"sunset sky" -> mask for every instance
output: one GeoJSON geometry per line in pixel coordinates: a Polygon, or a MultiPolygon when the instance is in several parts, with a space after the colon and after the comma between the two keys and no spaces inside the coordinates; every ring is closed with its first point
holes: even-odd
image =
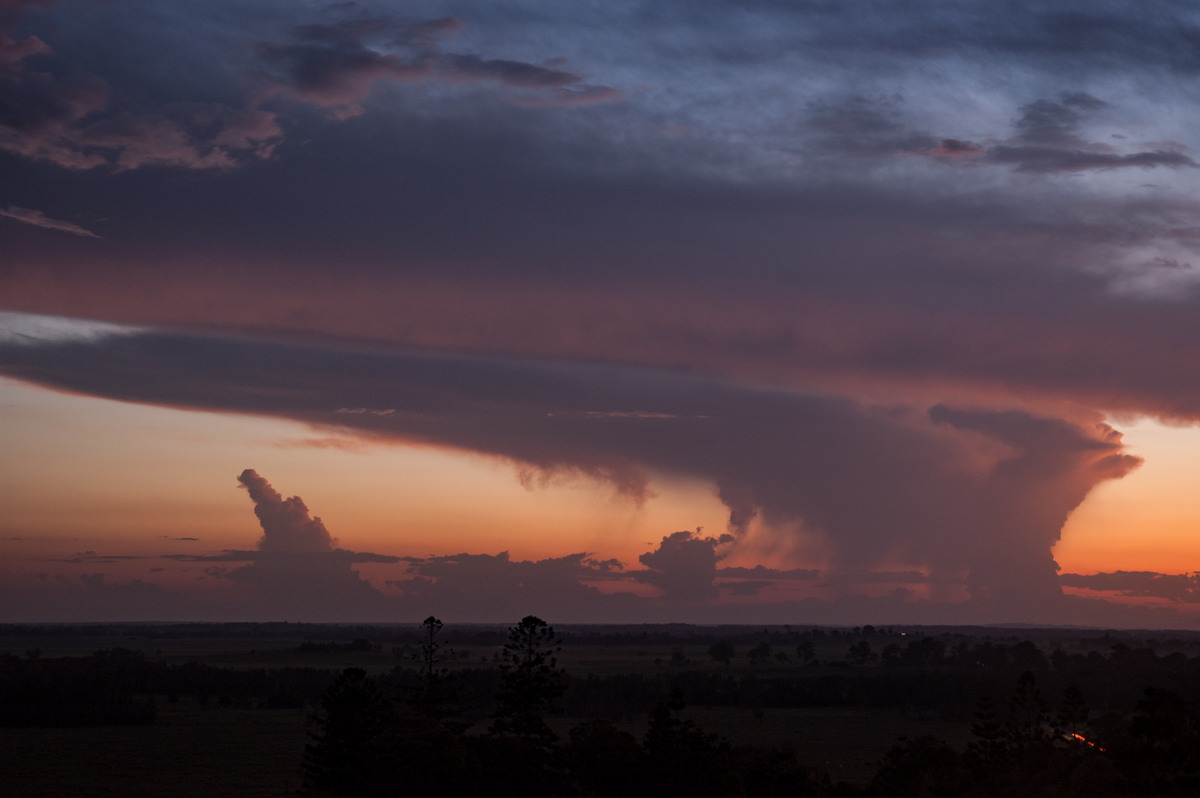
{"type": "Polygon", "coordinates": [[[1190,3],[998,2],[495,2],[0,1],[0,621],[167,620],[512,621],[532,612],[555,622],[862,623],[1037,623],[1194,628],[1200,626],[1200,118],[1200,15],[1190,3]]]}

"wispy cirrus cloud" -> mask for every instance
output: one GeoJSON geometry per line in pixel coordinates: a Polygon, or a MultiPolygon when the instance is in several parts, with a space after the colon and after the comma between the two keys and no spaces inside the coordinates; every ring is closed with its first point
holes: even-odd
{"type": "Polygon", "coordinates": [[[0,209],[0,216],[9,218],[35,226],[68,233],[79,236],[94,238],[101,238],[97,234],[81,226],[71,222],[50,218],[44,212],[10,205],[7,209],[0,209]]]}

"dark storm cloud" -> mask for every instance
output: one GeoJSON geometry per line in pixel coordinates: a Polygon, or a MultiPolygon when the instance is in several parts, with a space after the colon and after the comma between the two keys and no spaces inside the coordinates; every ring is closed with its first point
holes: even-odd
{"type": "MultiPolygon", "coordinates": [[[[1051,548],[1067,515],[1097,482],[1124,475],[1139,461],[1123,453],[1119,435],[1105,425],[1034,417],[1026,412],[878,407],[835,398],[742,386],[722,380],[673,373],[603,366],[296,347],[162,334],[127,334],[93,340],[6,344],[0,347],[0,366],[5,374],[55,387],[130,401],[285,417],[326,428],[340,427],[372,439],[423,442],[504,456],[527,470],[599,478],[636,500],[649,494],[649,468],[711,480],[730,509],[731,528],[737,531],[758,514],[774,529],[801,524],[808,534],[829,541],[836,568],[866,568],[893,563],[925,567],[937,578],[970,575],[970,587],[978,598],[1030,603],[1052,599],[1057,589],[1051,548]],[[384,415],[338,413],[343,408],[384,406],[395,411],[384,415]],[[648,421],[633,410],[675,417],[648,421]]],[[[719,541],[680,533],[643,558],[646,582],[687,599],[713,591],[719,541]]],[[[283,516],[289,530],[297,523],[327,551],[329,544],[301,504],[267,493],[268,518],[283,516]]]]}

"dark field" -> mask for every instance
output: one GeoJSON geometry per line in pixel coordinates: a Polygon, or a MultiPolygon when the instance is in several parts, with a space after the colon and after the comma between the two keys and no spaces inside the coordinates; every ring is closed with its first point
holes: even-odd
{"type": "Polygon", "coordinates": [[[37,796],[217,796],[275,796],[296,794],[301,782],[300,764],[305,740],[306,710],[292,709],[257,710],[199,706],[182,702],[160,707],[153,724],[73,728],[0,728],[0,784],[4,795],[37,796]]]}
{"type": "MultiPolygon", "coordinates": [[[[980,746],[980,702],[991,701],[1002,724],[1026,674],[1036,687],[1036,732],[1059,757],[1104,756],[1101,764],[1073,762],[1076,780],[1037,794],[1079,795],[1085,770],[1123,767],[1120,751],[1102,754],[1062,741],[1062,707],[1072,685],[1084,696],[1086,720],[1074,720],[1080,729],[1146,756],[1164,752],[1173,778],[1143,789],[1115,777],[1107,780],[1128,795],[1185,795],[1200,782],[1199,741],[1200,634],[1071,630],[668,627],[567,627],[558,627],[561,690],[544,717],[557,741],[546,750],[561,751],[577,725],[597,719],[649,747],[656,706],[674,729],[695,730],[724,752],[785,751],[815,787],[786,794],[871,795],[1000,794],[1004,791],[938,792],[932,776],[910,791],[889,788],[880,766],[897,761],[896,743],[936,739],[961,757],[960,784],[980,746]],[[1179,727],[1169,734],[1146,730],[1146,717],[1179,727]],[[1152,707],[1147,687],[1162,699],[1152,707]]],[[[187,625],[0,626],[0,795],[197,795],[303,795],[305,751],[330,684],[348,668],[358,668],[402,714],[421,704],[429,660],[423,660],[418,624],[364,627],[285,624],[187,625]]],[[[447,625],[438,635],[433,660],[445,696],[438,699],[437,718],[468,744],[488,739],[504,677],[500,665],[509,630],[502,627],[447,625]]]]}

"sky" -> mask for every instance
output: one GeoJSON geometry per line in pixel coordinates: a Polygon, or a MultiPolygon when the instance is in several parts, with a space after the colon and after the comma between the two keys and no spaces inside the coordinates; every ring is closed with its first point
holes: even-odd
{"type": "Polygon", "coordinates": [[[1188,3],[1004,2],[493,2],[0,0],[0,536],[0,621],[218,620],[510,622],[532,612],[554,622],[864,624],[1025,623],[1168,628],[1200,626],[1200,271],[1200,14],[1188,3]]]}

